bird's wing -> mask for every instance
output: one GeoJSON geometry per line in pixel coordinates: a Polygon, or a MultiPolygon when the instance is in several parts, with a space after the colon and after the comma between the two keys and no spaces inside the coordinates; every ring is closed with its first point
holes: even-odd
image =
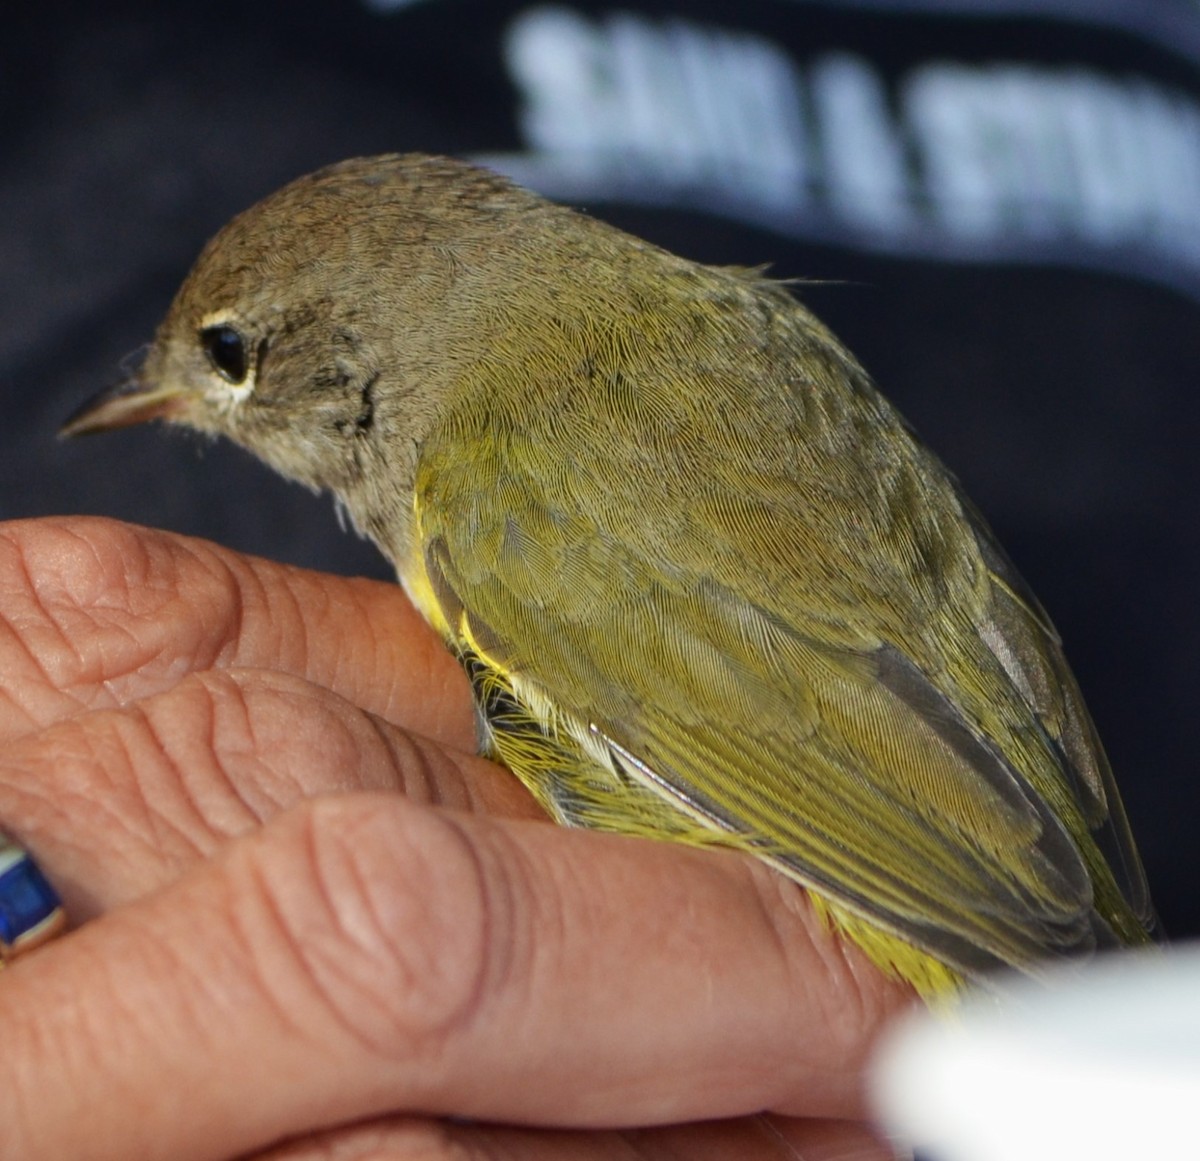
{"type": "Polygon", "coordinates": [[[1057,762],[1041,769],[1034,785],[1048,797],[1064,795],[1077,810],[1094,846],[1085,853],[1091,861],[1102,860],[1106,874],[1093,875],[1100,908],[1112,918],[1124,942],[1137,942],[1141,934],[1161,937],[1161,928],[1151,900],[1149,887],[1110,764],[1051,621],[979,513],[960,492],[963,511],[979,551],[988,578],[986,605],[976,620],[977,628],[1048,740],[1057,762]]]}
{"type": "MultiPolygon", "coordinates": [[[[416,504],[428,578],[458,645],[468,642],[526,701],[606,744],[626,772],[724,832],[751,842],[763,855],[840,905],[968,973],[1142,939],[1149,900],[1119,801],[1052,629],[955,485],[835,343],[815,332],[776,366],[745,370],[735,382],[713,382],[712,362],[694,357],[688,386],[629,371],[639,352],[611,344],[548,407],[533,397],[519,415],[472,416],[446,440],[430,439],[418,471],[416,504]],[[749,396],[776,381],[782,385],[773,401],[749,396]],[[814,377],[798,387],[788,376],[800,364],[814,377]],[[470,456],[461,450],[475,423],[470,456]],[[1112,840],[1101,853],[1092,835],[1112,840]]],[[[771,345],[746,342],[746,359],[777,359],[771,345]]]]}

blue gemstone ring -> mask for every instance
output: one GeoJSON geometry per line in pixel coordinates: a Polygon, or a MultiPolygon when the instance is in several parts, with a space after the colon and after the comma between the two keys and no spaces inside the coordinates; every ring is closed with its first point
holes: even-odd
{"type": "Polygon", "coordinates": [[[48,941],[66,927],[66,915],[57,894],[27,851],[0,834],[0,964],[48,941]]]}

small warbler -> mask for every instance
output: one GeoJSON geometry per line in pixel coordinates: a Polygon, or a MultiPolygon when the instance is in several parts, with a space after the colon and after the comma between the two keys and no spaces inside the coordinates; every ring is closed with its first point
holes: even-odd
{"type": "Polygon", "coordinates": [[[1149,940],[1155,923],[1144,876],[1109,767],[1052,625],[960,488],[830,332],[781,285],[753,269],[700,266],[459,161],[411,154],[350,160],[300,179],[234,219],[201,253],[134,378],[85,407],[63,430],[73,434],[157,418],[236,440],[286,476],[331,493],[392,561],[407,592],[468,670],[486,726],[487,746],[561,823],[747,850],[804,886],[833,926],[929,998],[1006,966],[1034,973],[1040,963],[1149,940]]]}

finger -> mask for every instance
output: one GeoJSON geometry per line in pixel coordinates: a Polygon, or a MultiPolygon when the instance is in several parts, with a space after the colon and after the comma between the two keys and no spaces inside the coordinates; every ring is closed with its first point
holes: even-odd
{"type": "Polygon", "coordinates": [[[398,791],[416,802],[529,817],[544,817],[530,795],[510,773],[484,759],[450,751],[364,711],[318,685],[270,670],[225,670],[193,674],[166,691],[123,707],[80,714],[13,741],[0,755],[0,814],[8,831],[29,850],[51,876],[72,920],[79,922],[161,886],[235,836],[246,833],[299,801],[320,794],[370,789],[398,791]]]}
{"type": "Polygon", "coordinates": [[[0,524],[0,738],[9,738],[88,708],[110,707],[166,689],[192,671],[235,666],[277,668],[323,685],[378,715],[465,750],[476,745],[467,679],[397,586],[316,573],[234,553],[207,542],[95,518],[52,518],[0,524]]]}
{"type": "Polygon", "coordinates": [[[746,1115],[766,1108],[791,1115],[861,1116],[861,1067],[874,1036],[908,996],[823,931],[793,886],[738,855],[417,807],[396,796],[362,794],[310,801],[240,841],[165,891],[108,915],[17,963],[0,992],[6,1051],[0,1057],[0,1110],[16,1156],[229,1157],[292,1134],[399,1111],[564,1128],[610,1128],[746,1115]]]}
{"type": "Polygon", "coordinates": [[[864,1125],[857,1122],[789,1119],[786,1135],[777,1128],[781,1118],[754,1117],[625,1131],[536,1130],[418,1118],[391,1118],[324,1133],[256,1155],[256,1161],[462,1161],[466,1158],[486,1158],[490,1161],[682,1161],[858,1161],[895,1161],[897,1154],[864,1125]]]}

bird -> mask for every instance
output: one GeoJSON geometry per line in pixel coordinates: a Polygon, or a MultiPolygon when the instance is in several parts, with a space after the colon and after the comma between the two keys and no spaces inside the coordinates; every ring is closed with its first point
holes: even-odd
{"type": "Polygon", "coordinates": [[[391,561],[406,592],[469,674],[486,751],[520,778],[551,817],[562,824],[748,852],[799,884],[830,928],[931,1002],[1012,972],[1037,976],[1056,964],[1155,940],[1158,929],[1144,872],[1110,766],[1052,623],[954,477],[921,441],[848,350],[798,299],[793,286],[754,268],[694,263],[467,161],[420,154],[393,154],[342,161],[296,180],[233,219],[204,247],[133,375],[81,408],[62,428],[70,436],[157,419],[237,442],[286,477],[332,496],[391,561]]]}

